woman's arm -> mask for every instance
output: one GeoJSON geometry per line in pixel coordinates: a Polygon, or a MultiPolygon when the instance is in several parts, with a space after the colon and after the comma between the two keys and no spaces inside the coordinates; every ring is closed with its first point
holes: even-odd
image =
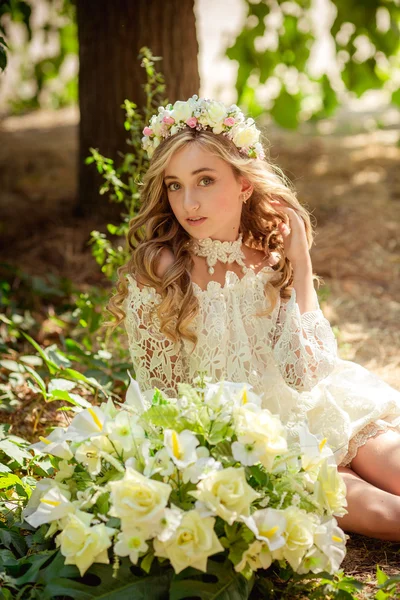
{"type": "Polygon", "coordinates": [[[295,288],[296,292],[297,303],[301,314],[314,310],[314,290],[312,266],[310,255],[307,252],[307,256],[302,260],[301,259],[297,262],[292,262],[293,272],[293,287],[295,288]]]}
{"type": "Polygon", "coordinates": [[[312,289],[312,302],[307,311],[302,313],[298,303],[296,290],[294,287],[290,300],[281,304],[277,319],[276,328],[272,347],[275,360],[283,378],[288,385],[299,391],[309,391],[321,380],[331,373],[335,365],[337,357],[337,343],[329,322],[324,316],[320,309],[316,292],[312,289]]]}

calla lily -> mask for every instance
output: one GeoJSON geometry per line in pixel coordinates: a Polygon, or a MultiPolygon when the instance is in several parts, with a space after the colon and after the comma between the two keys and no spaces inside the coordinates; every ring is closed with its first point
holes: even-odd
{"type": "Polygon", "coordinates": [[[242,519],[250,530],[253,532],[257,539],[267,544],[268,548],[272,551],[282,547],[285,543],[285,539],[284,535],[286,526],[286,519],[283,512],[279,510],[271,508],[268,508],[256,511],[249,517],[243,517],[242,519]]]}
{"type": "Polygon", "coordinates": [[[164,444],[167,451],[173,462],[180,468],[184,468],[197,461],[197,457],[196,448],[199,444],[197,437],[191,432],[187,430],[183,431],[179,434],[175,431],[171,429],[166,429],[164,433],[164,444]]]}
{"type": "Polygon", "coordinates": [[[36,511],[30,515],[25,517],[25,519],[32,527],[38,527],[45,523],[49,523],[62,518],[75,510],[74,505],[70,502],[68,497],[57,487],[52,487],[41,497],[36,511]]]}
{"type": "Polygon", "coordinates": [[[103,429],[106,418],[102,410],[99,407],[95,406],[94,407],[86,409],[77,414],[72,421],[66,432],[66,439],[76,442],[81,442],[97,435],[101,435],[103,433],[103,429]]]}
{"type": "Polygon", "coordinates": [[[62,428],[56,428],[46,437],[39,436],[40,441],[30,446],[30,448],[38,451],[43,454],[50,454],[66,460],[69,460],[73,455],[66,440],[65,430],[62,428]]]}
{"type": "Polygon", "coordinates": [[[130,383],[126,393],[125,400],[125,404],[133,408],[140,414],[146,411],[150,406],[149,402],[145,400],[141,392],[139,385],[135,379],[133,379],[129,371],[127,370],[130,381],[130,383]]]}

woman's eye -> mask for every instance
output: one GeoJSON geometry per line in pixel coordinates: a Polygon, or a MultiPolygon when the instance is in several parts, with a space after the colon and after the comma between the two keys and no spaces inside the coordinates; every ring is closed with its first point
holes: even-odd
{"type": "MultiPolygon", "coordinates": [[[[173,182],[168,185],[168,190],[172,192],[175,191],[176,191],[180,188],[180,184],[177,182],[173,182]],[[177,187],[172,187],[174,186],[179,186],[177,187]]],[[[200,181],[200,183],[206,182],[203,184],[203,188],[204,186],[208,186],[212,184],[214,180],[210,177],[203,177],[200,181]]]]}

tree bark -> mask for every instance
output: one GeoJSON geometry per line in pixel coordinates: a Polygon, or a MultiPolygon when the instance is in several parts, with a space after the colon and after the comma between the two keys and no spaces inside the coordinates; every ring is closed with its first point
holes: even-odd
{"type": "Polygon", "coordinates": [[[126,132],[123,127],[124,112],[121,106],[125,98],[135,102],[140,109],[146,102],[142,85],[147,78],[138,58],[140,48],[147,45],[155,56],[162,56],[164,60],[157,62],[156,68],[164,74],[166,83],[166,95],[171,103],[179,99],[185,100],[197,92],[200,85],[197,60],[198,48],[195,25],[194,0],[77,0],[77,14],[80,64],[79,81],[80,128],[79,135],[79,200],[75,212],[76,216],[87,216],[95,212],[107,216],[119,216],[120,207],[109,202],[107,197],[98,195],[102,180],[93,165],[85,165],[84,161],[89,154],[89,147],[98,148],[102,154],[117,161],[119,151],[126,151],[126,132]]]}

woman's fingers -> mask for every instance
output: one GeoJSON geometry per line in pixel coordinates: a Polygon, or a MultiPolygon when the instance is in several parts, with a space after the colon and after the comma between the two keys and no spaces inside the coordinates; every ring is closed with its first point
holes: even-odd
{"type": "Polygon", "coordinates": [[[278,226],[281,233],[285,236],[289,235],[291,233],[291,229],[290,228],[287,224],[282,222],[278,226]]]}

